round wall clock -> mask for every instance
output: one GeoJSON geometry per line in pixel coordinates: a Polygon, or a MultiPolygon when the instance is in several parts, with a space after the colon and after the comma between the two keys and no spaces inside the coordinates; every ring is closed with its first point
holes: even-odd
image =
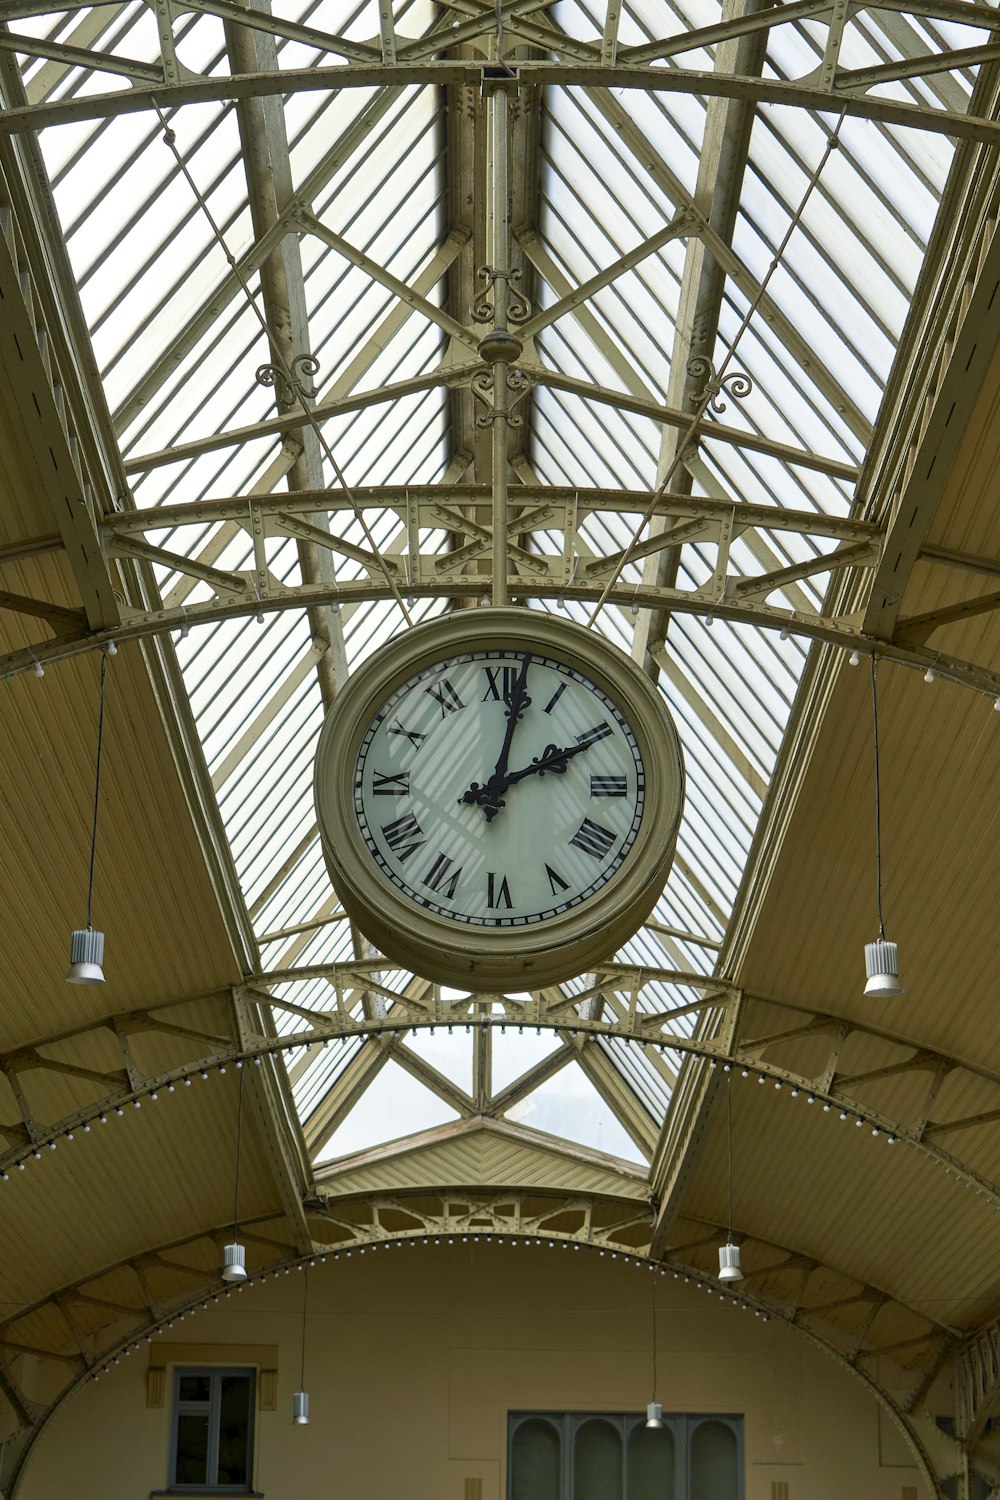
{"type": "Polygon", "coordinates": [[[636,931],[656,903],[671,864],[683,797],[683,769],[678,737],[658,691],[623,652],[594,633],[560,618],[525,609],[462,610],[414,628],[391,642],[352,676],[330,710],[319,740],[314,772],[318,818],[330,877],[346,911],[384,954],[430,980],[460,988],[497,989],[548,984],[571,977],[608,958],[636,931]]]}

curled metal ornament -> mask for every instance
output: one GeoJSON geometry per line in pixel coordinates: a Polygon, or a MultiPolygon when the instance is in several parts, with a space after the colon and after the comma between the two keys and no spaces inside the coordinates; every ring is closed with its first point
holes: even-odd
{"type": "MultiPolygon", "coordinates": [[[[480,370],[471,377],[470,387],[475,398],[482,403],[485,410],[475,416],[476,425],[483,428],[491,426],[499,414],[494,401],[495,381],[494,370],[480,370]]],[[[512,398],[503,414],[510,428],[523,425],[523,417],[514,410],[531,391],[533,382],[523,370],[505,368],[506,387],[512,398]]]]}
{"type": "Polygon", "coordinates": [[[501,279],[506,280],[508,285],[508,299],[507,318],[512,325],[527,321],[532,312],[531,304],[520,289],[523,274],[519,267],[506,271],[499,271],[488,265],[478,267],[477,276],[487,284],[472,303],[471,312],[473,320],[479,322],[491,322],[495,316],[495,306],[490,297],[496,282],[501,279]]]}
{"type": "Polygon", "coordinates": [[[257,368],[255,378],[257,383],[264,387],[275,387],[279,404],[283,406],[291,406],[297,401],[314,400],[318,393],[310,378],[319,371],[320,363],[316,357],[306,353],[294,357],[287,371],[278,365],[265,364],[257,368]]]}
{"type": "Polygon", "coordinates": [[[723,390],[734,399],[743,400],[753,391],[753,383],[750,377],[743,372],[735,371],[720,378],[711,362],[706,357],[698,355],[688,359],[687,372],[692,378],[707,377],[701,390],[691,396],[691,401],[696,407],[709,403],[713,412],[721,415],[727,408],[727,403],[721,399],[723,390]]]}

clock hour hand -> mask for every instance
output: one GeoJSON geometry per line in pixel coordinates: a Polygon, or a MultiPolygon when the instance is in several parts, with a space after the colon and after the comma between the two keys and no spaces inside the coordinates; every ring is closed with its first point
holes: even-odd
{"type": "Polygon", "coordinates": [[[511,772],[506,772],[501,779],[494,775],[483,788],[474,782],[459,801],[483,806],[487,821],[491,821],[503,805],[503,793],[511,786],[532,775],[557,774],[565,773],[570,759],[589,748],[593,740],[588,738],[570,747],[560,747],[554,744],[547,745],[540,757],[534,758],[530,766],[511,772]]]}
{"type": "Polygon", "coordinates": [[[508,784],[507,765],[514,731],[525,709],[531,705],[531,699],[526,693],[528,671],[532,658],[530,653],[525,653],[520,671],[510,691],[504,694],[506,706],[507,725],[504,738],[494,771],[485,785],[473,782],[458,801],[484,806],[487,821],[491,821],[503,804],[502,794],[508,784]]]}

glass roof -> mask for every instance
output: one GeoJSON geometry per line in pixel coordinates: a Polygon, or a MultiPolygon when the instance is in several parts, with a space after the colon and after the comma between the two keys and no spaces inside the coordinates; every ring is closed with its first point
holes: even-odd
{"type": "MultiPolygon", "coordinates": [[[[316,407],[404,381],[409,392],[322,418],[323,435],[351,486],[453,485],[478,473],[468,441],[472,397],[421,377],[475,355],[473,242],[487,184],[468,89],[407,80],[397,69],[381,85],[270,93],[256,114],[224,96],[163,105],[174,147],[150,108],[60,124],[39,134],[52,192],[138,508],[233,499],[228,516],[151,529],[144,540],[179,560],[152,562],[163,602],[171,609],[213,599],[224,575],[300,585],[309,545],[279,527],[254,544],[252,501],[288,489],[330,490],[330,509],[311,516],[339,545],[323,555],[338,585],[366,577],[363,530],[312,434],[275,425],[275,393],[254,378],[273,355],[261,319],[318,360],[316,407]],[[210,213],[254,301],[251,308],[212,231],[210,213]]],[[[837,545],[832,536],[782,528],[780,511],[845,518],[921,267],[954,148],[947,134],[869,118],[698,92],[548,85],[530,97],[539,119],[534,180],[514,182],[515,200],[528,205],[512,236],[536,314],[625,257],[616,276],[536,333],[525,359],[560,378],[534,385],[526,440],[511,458],[521,483],[650,492],[668,475],[673,494],[775,510],[775,527],[735,527],[726,567],[731,581],[814,561],[837,545]],[[745,397],[728,392],[697,443],[683,448],[679,428],[642,408],[694,410],[687,361],[695,353],[748,378],[745,397]],[[694,209],[687,233],[660,234],[679,212],[694,209]],[[746,148],[726,157],[727,132],[746,148]]],[[[324,654],[339,681],[400,628],[398,607],[384,596],[323,611],[331,649],[316,647],[316,617],[297,607],[200,625],[174,642],[265,971],[283,973],[273,987],[278,1031],[297,1032],[303,1011],[362,1013],[373,997],[391,1015],[394,994],[426,992],[425,982],[387,963],[364,989],[287,972],[364,958],[326,874],[315,825],[311,763],[325,708],[317,668],[324,654]]],[[[805,662],[807,643],[697,610],[652,621],[638,591],[659,582],[682,592],[712,591],[721,562],[711,533],[624,564],[623,595],[603,606],[594,625],[653,672],[683,740],[688,792],[672,874],[650,920],[617,958],[648,970],[711,974],[727,931],[805,662]]],[[[496,1031],[482,1084],[474,1084],[474,1035],[412,1032],[385,1050],[359,1037],[298,1049],[284,1058],[309,1149],[319,1164],[481,1112],[631,1160],[649,1157],[675,1082],[679,1058],[602,1039],[582,1064],[567,1036],[496,1031]]],[[[152,9],[138,1],[91,6],[12,6],[26,102],[41,105],[127,91],[160,65],[160,39],[152,9]]],[[[721,21],[719,0],[627,0],[613,38],[614,7],[562,0],[547,8],[506,7],[507,58],[582,57],[726,73],[738,42],[696,38],[685,50],[651,47],[721,21]]],[[[348,41],[378,58],[388,46],[442,32],[420,55],[446,54],[456,27],[471,59],[491,56],[496,22],[492,6],[396,3],[391,36],[374,0],[274,0],[272,29],[257,34],[258,57],[283,70],[342,65],[348,41]]],[[[841,70],[868,69],[981,41],[982,29],[895,10],[853,11],[834,60],[841,70]]],[[[173,23],[173,48],[184,79],[237,73],[241,28],[225,21],[226,7],[199,0],[173,23]]],[[[830,28],[819,18],[769,26],[748,49],[762,85],[810,78],[829,60],[830,28]]],[[[960,113],[970,105],[973,72],[942,67],[923,76],[877,77],[867,96],[960,113]]],[[[578,561],[630,547],[638,514],[614,504],[580,512],[578,561]]],[[[365,513],[381,555],[411,567],[405,509],[397,504],[365,513]]],[[[818,570],[787,581],[769,596],[779,610],[817,610],[832,575],[818,570]]],[[[649,1015],[691,998],[681,985],[653,975],[636,1002],[649,1015]]],[[[528,604],[589,622],[593,604],[547,585],[528,604]]],[[[628,1012],[612,981],[596,987],[606,1020],[628,1012]]],[[[562,988],[588,1015],[596,980],[588,974],[562,988]]],[[[450,606],[442,594],[409,603],[414,621],[450,606]]],[[[423,530],[423,552],[447,552],[449,533],[423,530]]],[[[534,534],[538,553],[562,551],[559,530],[534,534]]]]}

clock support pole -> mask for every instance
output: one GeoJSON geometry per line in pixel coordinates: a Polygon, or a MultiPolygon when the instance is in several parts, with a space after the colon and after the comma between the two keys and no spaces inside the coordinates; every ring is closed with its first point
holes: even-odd
{"type": "Polygon", "coordinates": [[[473,389],[487,410],[476,418],[480,425],[491,425],[492,578],[491,603],[502,608],[508,604],[508,539],[509,517],[508,480],[508,428],[519,425],[522,419],[513,409],[530,387],[526,376],[509,368],[523,353],[523,340],[507,325],[525,320],[531,311],[521,292],[510,287],[520,274],[511,268],[511,200],[509,176],[511,118],[512,101],[516,101],[518,84],[516,73],[501,62],[484,70],[483,88],[489,104],[489,154],[490,194],[488,206],[488,239],[490,264],[479,269],[479,277],[488,283],[473,305],[473,318],[492,324],[479,343],[479,354],[490,370],[480,372],[472,381],[473,389]]]}

